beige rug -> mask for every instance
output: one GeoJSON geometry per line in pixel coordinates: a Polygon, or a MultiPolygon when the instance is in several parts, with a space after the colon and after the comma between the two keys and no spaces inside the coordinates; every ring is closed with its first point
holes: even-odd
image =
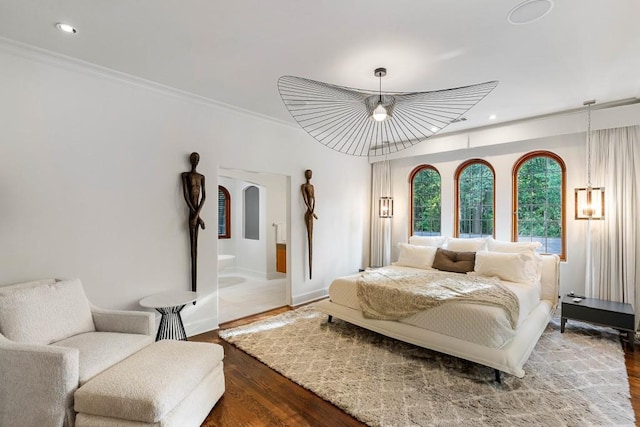
{"type": "Polygon", "coordinates": [[[612,330],[569,321],[564,334],[560,334],[558,322],[554,321],[548,326],[524,368],[527,373],[523,379],[503,374],[503,384],[495,383],[492,369],[388,338],[336,319],[332,324],[327,324],[325,315],[308,306],[256,323],[219,332],[222,338],[255,357],[273,369],[371,426],[542,426],[618,426],[635,424],[623,354],[617,333],[612,330]]]}

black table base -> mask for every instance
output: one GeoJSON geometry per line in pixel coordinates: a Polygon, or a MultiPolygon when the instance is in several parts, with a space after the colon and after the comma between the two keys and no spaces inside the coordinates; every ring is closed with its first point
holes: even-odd
{"type": "Polygon", "coordinates": [[[156,337],[156,341],[167,339],[182,340],[187,341],[187,338],[183,323],[179,312],[186,306],[181,304],[180,306],[161,308],[155,308],[162,315],[158,331],[156,337]]]}

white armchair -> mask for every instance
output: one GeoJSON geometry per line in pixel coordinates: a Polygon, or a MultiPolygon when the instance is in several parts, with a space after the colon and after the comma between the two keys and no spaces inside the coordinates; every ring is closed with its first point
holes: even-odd
{"type": "Polygon", "coordinates": [[[0,286],[0,426],[73,426],[75,417],[73,409],[73,395],[76,389],[101,372],[154,342],[155,318],[154,313],[144,312],[103,310],[92,306],[87,299],[80,280],[55,281],[51,279],[8,286],[0,286]]]}

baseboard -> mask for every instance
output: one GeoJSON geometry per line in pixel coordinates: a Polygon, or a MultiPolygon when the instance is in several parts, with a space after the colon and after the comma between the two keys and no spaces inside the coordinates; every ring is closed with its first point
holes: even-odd
{"type": "Polygon", "coordinates": [[[328,289],[321,289],[319,290],[300,295],[296,296],[292,296],[292,306],[296,306],[302,304],[308,303],[328,296],[328,289]]]}

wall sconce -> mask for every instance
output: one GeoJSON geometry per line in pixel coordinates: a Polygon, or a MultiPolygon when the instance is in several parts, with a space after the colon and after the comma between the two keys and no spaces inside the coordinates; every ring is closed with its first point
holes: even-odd
{"type": "Polygon", "coordinates": [[[384,196],[385,197],[380,197],[379,202],[379,218],[393,218],[393,198],[384,196]]]}
{"type": "Polygon", "coordinates": [[[587,187],[575,188],[575,220],[600,220],[604,218],[605,198],[603,187],[592,187],[591,182],[591,107],[596,101],[594,100],[584,101],[583,105],[587,106],[588,117],[587,136],[587,187]]]}
{"type": "Polygon", "coordinates": [[[575,188],[575,220],[587,220],[589,219],[600,220],[604,218],[605,210],[605,199],[604,188],[600,187],[595,188],[591,187],[587,187],[583,188],[575,188]]]}

